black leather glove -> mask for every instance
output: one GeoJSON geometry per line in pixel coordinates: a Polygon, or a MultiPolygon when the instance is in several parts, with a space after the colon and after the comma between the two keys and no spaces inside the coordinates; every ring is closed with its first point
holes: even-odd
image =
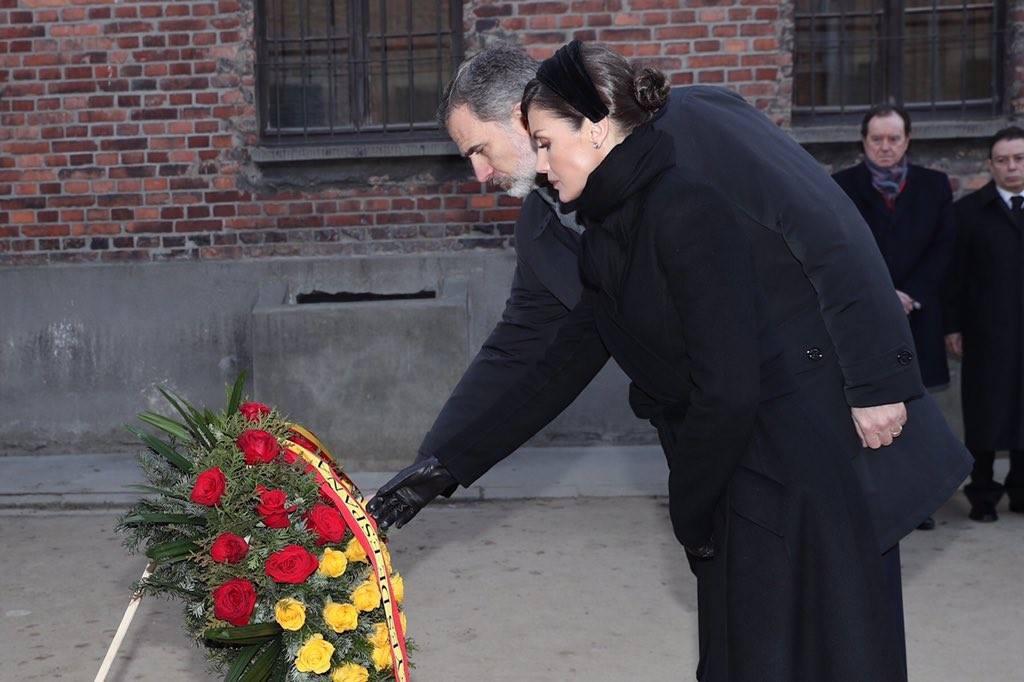
{"type": "Polygon", "coordinates": [[[415,462],[400,472],[380,488],[367,505],[367,510],[377,522],[379,531],[383,532],[391,527],[400,528],[410,521],[420,510],[440,494],[451,495],[458,483],[436,457],[430,457],[415,462]]]}
{"type": "Polygon", "coordinates": [[[710,539],[703,544],[694,547],[684,545],[685,551],[693,557],[697,559],[705,560],[714,558],[715,554],[714,539],[710,539]]]}

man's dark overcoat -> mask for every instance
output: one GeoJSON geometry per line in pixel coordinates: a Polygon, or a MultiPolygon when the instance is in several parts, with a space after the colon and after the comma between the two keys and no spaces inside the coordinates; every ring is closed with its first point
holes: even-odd
{"type": "Polygon", "coordinates": [[[914,338],[922,380],[927,387],[949,384],[949,375],[944,339],[942,293],[945,277],[953,254],[954,234],[951,187],[946,174],[909,163],[905,187],[896,199],[893,210],[889,210],[881,194],[873,187],[869,170],[863,162],[832,176],[852,200],[872,231],[895,286],[921,303],[921,308],[912,312],[908,317],[914,338]]]}
{"type": "MultiPolygon", "coordinates": [[[[708,627],[747,628],[747,637],[710,637],[724,651],[702,652],[703,680],[770,679],[899,680],[902,631],[888,611],[880,555],[946,499],[970,470],[967,457],[922,389],[907,324],[873,239],[854,207],[811,157],[739,97],[714,87],[679,89],[650,131],[669,156],[654,175],[672,179],[661,187],[647,220],[639,219],[647,202],[629,205],[638,213],[614,218],[619,228],[586,234],[583,262],[591,284],[540,359],[487,346],[475,363],[502,361],[520,376],[480,406],[465,398],[471,386],[486,386],[486,379],[463,380],[453,396],[462,414],[443,418],[424,442],[425,454],[435,454],[461,483],[467,486],[563,409],[606,361],[609,348],[632,380],[633,409],[656,424],[670,463],[670,512],[678,539],[695,546],[714,536],[719,554],[710,565],[697,565],[703,613],[713,618],[708,627]],[[909,401],[910,421],[896,445],[877,451],[863,451],[853,429],[848,407],[909,401]]],[[[642,195],[650,174],[628,172],[600,192],[600,196],[642,195]]],[[[516,323],[514,294],[502,324],[532,337],[541,315],[516,323]]],[[[522,253],[516,282],[525,281],[522,253]]],[[[590,204],[593,225],[604,222],[590,204]]]]}
{"type": "Polygon", "coordinates": [[[954,206],[957,235],[956,250],[947,295],[947,332],[963,333],[962,396],[966,444],[973,449],[994,451],[1024,448],[1024,263],[1024,235],[997,191],[993,181],[984,187],[958,200],[954,206]]]}

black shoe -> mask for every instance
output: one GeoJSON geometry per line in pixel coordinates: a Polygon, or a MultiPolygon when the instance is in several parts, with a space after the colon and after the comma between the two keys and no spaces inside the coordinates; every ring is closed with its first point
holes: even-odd
{"type": "Polygon", "coordinates": [[[1020,513],[1024,514],[1024,501],[1015,502],[1011,501],[1009,505],[1009,510],[1016,513],[1020,513]]]}
{"type": "Polygon", "coordinates": [[[972,481],[963,490],[971,506],[969,517],[972,520],[985,523],[994,522],[999,519],[995,509],[1004,493],[1004,486],[991,480],[972,481]]]}
{"type": "Polygon", "coordinates": [[[933,517],[929,516],[918,525],[917,528],[919,530],[934,530],[936,526],[936,523],[933,517]]]}
{"type": "Polygon", "coordinates": [[[998,520],[998,516],[994,507],[983,505],[973,506],[972,507],[969,513],[969,518],[974,521],[985,523],[990,523],[998,520]]]}

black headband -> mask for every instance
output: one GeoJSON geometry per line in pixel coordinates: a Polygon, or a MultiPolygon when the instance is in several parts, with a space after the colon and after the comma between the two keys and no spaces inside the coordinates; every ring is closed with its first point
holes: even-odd
{"type": "Polygon", "coordinates": [[[608,116],[609,110],[602,100],[592,80],[584,67],[581,55],[581,44],[579,40],[574,40],[555,51],[553,56],[543,61],[537,72],[537,79],[591,121],[596,123],[608,116]]]}

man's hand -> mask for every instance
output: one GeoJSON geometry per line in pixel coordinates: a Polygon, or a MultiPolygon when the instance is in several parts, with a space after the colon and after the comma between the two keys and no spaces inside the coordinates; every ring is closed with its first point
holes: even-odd
{"type": "Polygon", "coordinates": [[[962,358],[963,354],[963,341],[961,332],[947,334],[945,337],[945,344],[947,352],[957,358],[962,358]]]}
{"type": "Polygon", "coordinates": [[[889,445],[899,436],[907,419],[907,413],[904,403],[891,404],[869,407],[855,407],[851,408],[852,417],[863,447],[874,449],[889,445]]]}
{"type": "Polygon", "coordinates": [[[897,290],[896,291],[905,314],[909,315],[913,311],[921,308],[921,304],[903,291],[897,290]]]}
{"type": "Polygon", "coordinates": [[[368,502],[367,510],[375,519],[382,533],[392,526],[400,528],[410,521],[420,510],[441,493],[449,494],[457,486],[457,482],[443,465],[434,456],[416,462],[400,472],[378,490],[377,494],[368,502]]]}

